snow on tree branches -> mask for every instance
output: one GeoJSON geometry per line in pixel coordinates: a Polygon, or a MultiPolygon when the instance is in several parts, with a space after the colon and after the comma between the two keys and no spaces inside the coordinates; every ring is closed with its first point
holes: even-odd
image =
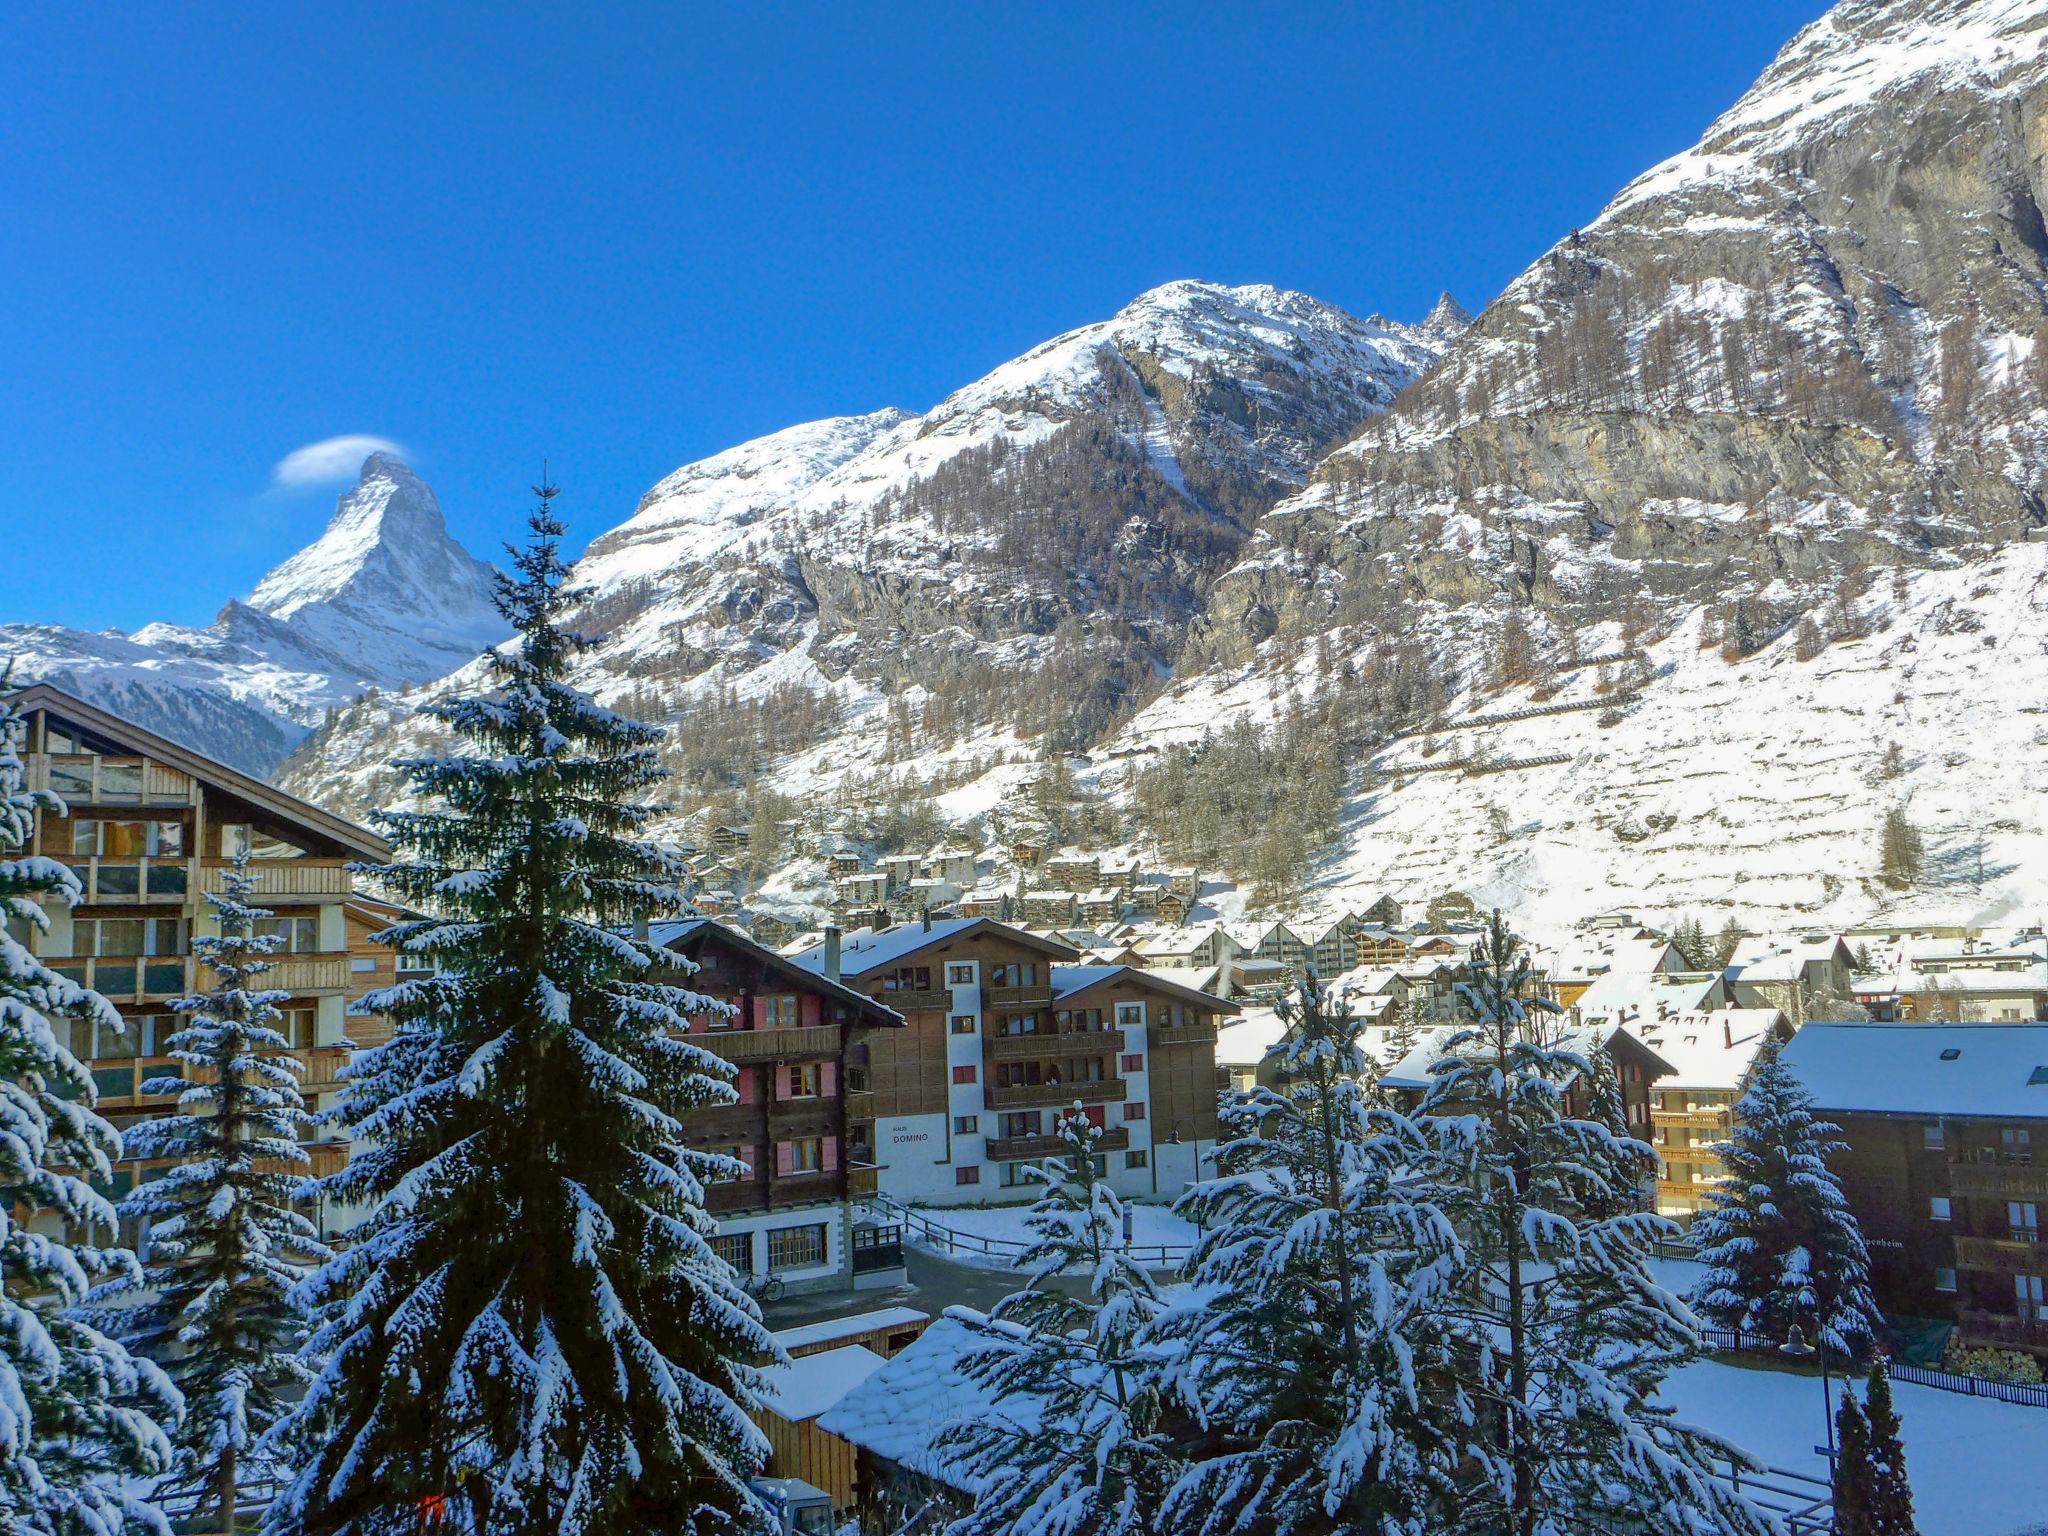
{"type": "Polygon", "coordinates": [[[749,1528],[758,1514],[745,1480],[764,1462],[767,1442],[746,1416],[761,1383],[752,1361],[783,1358],[730,1267],[711,1250],[706,1183],[742,1171],[734,1159],[687,1149],[679,1116],[696,1107],[735,1103],[731,1066],[684,1036],[689,1020],[730,1006],[654,978],[678,960],[634,935],[638,924],[681,907],[678,860],[644,839],[661,732],[608,711],[564,681],[571,659],[588,641],[560,627],[567,603],[553,488],[545,485],[498,601],[516,639],[488,657],[493,690],[432,707],[464,750],[398,764],[428,808],[378,818],[408,856],[374,873],[424,915],[395,924],[383,940],[440,968],[364,1000],[395,1021],[390,1042],[361,1056],[343,1115],[366,1149],[323,1185],[328,1198],[369,1209],[345,1249],[306,1285],[319,1322],[309,1349],[328,1358],[290,1427],[303,1464],[268,1518],[278,1536],[312,1526],[341,1536],[416,1529],[421,1509],[440,1509],[468,1536],[547,1530],[570,1535],[749,1528]]]}
{"type": "Polygon", "coordinates": [[[179,1394],[161,1371],[100,1331],[81,1307],[95,1279],[133,1276],[136,1261],[124,1249],[72,1247],[58,1232],[114,1233],[116,1212],[88,1181],[107,1183],[122,1146],[114,1129],[91,1109],[95,1085],[59,1031],[120,1031],[124,1022],[107,1001],[46,966],[15,936],[20,929],[47,931],[46,903],[70,906],[81,897],[75,874],[55,860],[25,854],[39,813],[65,814],[56,796],[27,788],[21,749],[26,725],[10,700],[0,697],[0,904],[9,923],[0,932],[0,1251],[6,1283],[0,1290],[0,1524],[13,1533],[113,1536],[125,1529],[167,1530],[161,1514],[136,1492],[136,1484],[166,1471],[172,1455],[159,1423],[178,1414],[179,1394]]]}
{"type": "Polygon", "coordinates": [[[129,1132],[130,1154],[172,1161],[158,1177],[139,1186],[120,1206],[122,1218],[147,1224],[150,1251],[142,1274],[102,1288],[95,1300],[111,1307],[125,1342],[160,1362],[186,1396],[186,1413],[175,1439],[175,1466],[160,1491],[190,1494],[214,1511],[209,1529],[232,1536],[246,1484],[274,1480],[281,1470],[258,1447],[311,1377],[297,1357],[307,1327],[292,1292],[308,1268],[331,1257],[312,1222],[294,1207],[309,1159],[299,1143],[310,1125],[279,1006],[290,994],[259,985],[283,939],[256,931],[268,912],[249,903],[258,878],[245,852],[226,873],[224,893],[207,896],[220,932],[195,938],[193,948],[215,975],[214,989],[170,1003],[182,1019],[168,1052],[186,1072],[150,1078],[144,1092],[179,1095],[180,1113],[147,1121],[129,1132]]]}

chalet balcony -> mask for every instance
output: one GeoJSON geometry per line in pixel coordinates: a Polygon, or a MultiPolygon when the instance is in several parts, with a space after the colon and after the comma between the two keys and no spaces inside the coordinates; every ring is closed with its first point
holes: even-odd
{"type": "Polygon", "coordinates": [[[1097,1104],[1124,1101],[1128,1091],[1126,1082],[1119,1077],[1100,1081],[1004,1085],[991,1083],[984,1087],[984,1103],[993,1110],[1036,1108],[1062,1108],[1076,1103],[1097,1104]]]}
{"type": "Polygon", "coordinates": [[[1121,1053],[1125,1047],[1124,1031],[1111,1029],[1094,1031],[1044,1030],[1020,1034],[992,1034],[987,1037],[988,1055],[994,1061],[1044,1059],[1061,1059],[1121,1053]]]}
{"type": "Polygon", "coordinates": [[[990,1009],[1027,1009],[1049,1007],[1052,1001],[1052,988],[1048,983],[1020,986],[992,987],[986,988],[986,1003],[990,1009]]]}
{"type": "Polygon", "coordinates": [[[849,1198],[864,1198],[876,1195],[879,1189],[878,1179],[879,1169],[876,1165],[864,1163],[849,1164],[846,1170],[846,1192],[849,1198]]]}
{"type": "Polygon", "coordinates": [[[2037,1242],[1989,1237],[1958,1236],[1955,1241],[1957,1267],[1966,1270],[1986,1271],[2006,1275],[2031,1274],[2048,1274],[2048,1249],[2037,1242]]]}
{"type": "Polygon", "coordinates": [[[338,1091],[349,1086],[342,1076],[353,1054],[346,1046],[314,1047],[297,1053],[306,1067],[299,1080],[302,1094],[311,1094],[338,1091]]]}
{"type": "Polygon", "coordinates": [[[1651,1113],[1654,1125],[1676,1128],[1701,1129],[1726,1131],[1730,1125],[1730,1114],[1728,1110],[1698,1109],[1666,1111],[1653,1107],[1651,1113]]]}
{"type": "Polygon", "coordinates": [[[1656,1193],[1659,1200],[1672,1200],[1697,1202],[1703,1200],[1706,1193],[1723,1181],[1711,1179],[1693,1180],[1660,1180],[1656,1181],[1656,1193]]]}
{"type": "Polygon", "coordinates": [[[2048,1168],[1964,1162],[1953,1163],[1950,1172],[1951,1191],[1956,1196],[2000,1200],[2048,1200],[2048,1168]]]}
{"type": "MultiPolygon", "coordinates": [[[[1061,1138],[1051,1134],[1031,1137],[991,1138],[985,1143],[987,1156],[996,1160],[1009,1160],[1062,1156],[1067,1150],[1067,1143],[1061,1138]]],[[[1097,1151],[1104,1152],[1124,1150],[1130,1144],[1127,1129],[1118,1127],[1102,1131],[1096,1142],[1097,1151]]]]}
{"type": "Polygon", "coordinates": [[[34,753],[25,755],[28,787],[56,790],[70,806],[183,806],[199,803],[196,782],[177,769],[140,757],[96,757],[91,755],[34,753]]]}
{"type": "Polygon", "coordinates": [[[1991,1347],[2048,1352],[2048,1320],[2022,1318],[2012,1314],[1966,1309],[1959,1314],[1959,1325],[1967,1345],[1974,1347],[1991,1347]]]}
{"type": "Polygon", "coordinates": [[[1218,1027],[1213,1021],[1175,1026],[1154,1026],[1148,1035],[1152,1045],[1168,1047],[1212,1044],[1218,1039],[1218,1027]]]}
{"type": "Polygon", "coordinates": [[[705,1207],[713,1215],[803,1207],[841,1200],[847,1194],[851,1171],[842,1169],[779,1176],[772,1178],[753,1177],[707,1185],[705,1207]]]}
{"type": "MultiPolygon", "coordinates": [[[[352,893],[353,881],[344,859],[301,858],[252,860],[249,869],[259,880],[254,894],[261,903],[283,898],[305,898],[344,899],[352,893]]],[[[235,862],[229,859],[209,858],[202,861],[200,888],[205,894],[221,894],[225,889],[226,875],[235,862]]]]}
{"type": "Polygon", "coordinates": [[[840,1050],[840,1029],[833,1025],[752,1030],[692,1031],[688,1037],[690,1041],[735,1064],[746,1064],[767,1061],[837,1058],[840,1050]]]}
{"type": "Polygon", "coordinates": [[[906,1016],[913,1013],[934,1012],[950,1013],[953,1006],[953,995],[950,990],[940,989],[914,990],[890,990],[884,989],[871,994],[877,1002],[906,1016]]]}
{"type": "Polygon", "coordinates": [[[155,956],[76,958],[47,958],[46,963],[54,971],[96,991],[115,1003],[133,1003],[170,998],[192,992],[190,956],[155,956]]]}
{"type": "Polygon", "coordinates": [[[345,993],[349,987],[351,958],[346,952],[277,954],[271,958],[271,969],[263,974],[260,984],[299,997],[345,993]]]}

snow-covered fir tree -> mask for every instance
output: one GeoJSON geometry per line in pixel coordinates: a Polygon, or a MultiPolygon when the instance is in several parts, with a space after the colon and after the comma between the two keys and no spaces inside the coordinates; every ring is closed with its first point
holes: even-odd
{"type": "Polygon", "coordinates": [[[257,1445],[311,1378],[297,1354],[307,1330],[293,1290],[309,1268],[331,1257],[312,1222],[293,1206],[309,1160],[299,1142],[310,1127],[279,1006],[290,994],[259,985],[282,939],[256,931],[268,912],[250,904],[257,878],[244,853],[226,873],[223,893],[208,896],[219,933],[194,938],[193,949],[213,973],[213,989],[170,1003],[182,1019],[168,1052],[187,1072],[150,1078],[144,1092],[179,1095],[180,1113],[147,1121],[128,1132],[129,1154],[173,1161],[160,1177],[141,1185],[120,1205],[121,1216],[147,1225],[150,1249],[141,1273],[104,1286],[95,1298],[119,1309],[111,1314],[127,1343],[160,1363],[186,1397],[185,1416],[174,1438],[175,1465],[159,1491],[189,1497],[211,1512],[209,1530],[232,1536],[245,1486],[277,1476],[257,1445]]]}
{"type": "Polygon", "coordinates": [[[1833,1467],[1831,1503],[1832,1523],[1830,1536],[1875,1536],[1870,1513],[1875,1475],[1869,1423],[1852,1389],[1846,1388],[1836,1410],[1834,1424],[1835,1459],[1833,1467]]]}
{"type": "Polygon", "coordinates": [[[1834,1126],[1816,1117],[1812,1097],[1773,1045],[1764,1048],[1734,1109],[1732,1136],[1712,1148],[1728,1177],[1707,1192],[1704,1209],[1689,1232],[1705,1269],[1693,1292],[1692,1303],[1713,1325],[1781,1342],[1795,1329],[1841,1357],[1862,1358],[1874,1347],[1881,1317],[1870,1288],[1868,1252],[1858,1224],[1827,1159],[1845,1149],[1834,1126]]]}
{"type": "Polygon", "coordinates": [[[734,1159],[684,1148],[680,1115],[737,1100],[729,1064],[682,1036],[687,1020],[731,1007],[654,977],[679,961],[636,936],[638,923],[679,907],[679,861],[644,838],[660,731],[604,709],[564,680],[583,639],[562,627],[566,595],[553,488],[545,485],[498,601],[516,636],[488,659],[493,691],[430,706],[463,750],[399,764],[425,808],[379,818],[407,857],[375,873],[426,917],[398,923],[383,938],[440,969],[363,1000],[394,1020],[391,1040],[359,1057],[343,1116],[366,1147],[323,1187],[329,1199],[369,1209],[344,1250],[305,1287],[320,1316],[309,1349],[326,1362],[290,1426],[302,1467],[272,1508],[267,1530],[368,1536],[444,1522],[463,1534],[709,1532],[751,1528],[758,1512],[747,1486],[768,1448],[746,1414],[762,1383],[753,1361],[783,1358],[732,1269],[711,1250],[706,1182],[744,1171],[734,1159]]]}
{"type": "Polygon", "coordinates": [[[136,1261],[124,1250],[71,1245],[65,1233],[115,1235],[114,1207],[87,1181],[108,1182],[121,1147],[117,1132],[93,1111],[94,1080],[65,1043],[64,1031],[120,1030],[123,1020],[106,1000],[49,969],[19,936],[48,931],[46,904],[72,905],[81,896],[76,877],[63,863],[27,853],[39,814],[64,814],[56,796],[28,788],[21,752],[26,724],[11,700],[0,694],[0,905],[7,920],[0,933],[0,1271],[0,1527],[13,1536],[114,1536],[125,1529],[165,1531],[163,1517],[136,1489],[170,1467],[171,1451],[161,1426],[179,1412],[179,1396],[165,1375],[103,1332],[83,1304],[94,1283],[132,1275],[136,1261]]]}
{"type": "Polygon", "coordinates": [[[951,1428],[941,1437],[940,1452],[981,1488],[973,1511],[950,1526],[950,1536],[1144,1536],[1156,1531],[1163,1497],[1178,1467],[1172,1438],[1162,1430],[1159,1357],[1143,1340],[1164,1304],[1155,1281],[1123,1244],[1124,1206],[1105,1178],[1100,1132],[1077,1107],[1058,1126],[1065,1153],[1032,1170],[1047,1186],[1025,1221],[1033,1241],[1017,1263],[1032,1281],[985,1315],[959,1307],[948,1314],[969,1326],[979,1341],[961,1368],[987,1388],[1000,1416],[951,1428]],[[1054,1283],[1063,1275],[1086,1278],[1086,1297],[1070,1295],[1054,1283]]]}
{"type": "Polygon", "coordinates": [[[1654,1279],[1647,1262],[1651,1246],[1677,1229],[1630,1198],[1655,1158],[1649,1146],[1571,1112],[1570,1094],[1595,1073],[1590,1052],[1555,1029],[1549,1004],[1535,1001],[1527,959],[1497,913],[1459,991],[1474,1024],[1445,1038],[1419,1118],[1436,1139],[1429,1191],[1462,1238],[1463,1263],[1445,1317],[1460,1339],[1460,1379],[1474,1406],[1474,1428],[1457,1469],[1459,1531],[1521,1535],[1580,1529],[1738,1536],[1769,1531],[1772,1523],[1719,1475],[1733,1448],[1676,1423],[1655,1399],[1665,1375],[1698,1355],[1701,1343],[1693,1314],[1654,1279]]]}
{"type": "Polygon", "coordinates": [[[1881,1357],[1872,1361],[1867,1378],[1863,1410],[1868,1428],[1870,1472],[1866,1508],[1871,1536],[1916,1536],[1917,1528],[1898,1416],[1885,1363],[1881,1357]]]}
{"type": "Polygon", "coordinates": [[[1247,1090],[1231,1120],[1254,1128],[1219,1148],[1217,1175],[1187,1192],[1175,1209],[1206,1229],[1186,1269],[1186,1297],[1163,1315],[1154,1333],[1175,1358],[1169,1379],[1174,1399],[1194,1420],[1190,1464],[1167,1497],[1162,1528],[1208,1536],[1305,1536],[1310,1533],[1419,1533],[1442,1528],[1467,1398],[1453,1379],[1451,1340],[1439,1317],[1461,1263],[1456,1235],[1436,1207],[1410,1196],[1408,1174],[1429,1149],[1421,1129],[1407,1115],[1372,1104],[1358,1021],[1325,993],[1313,972],[1282,1008],[1287,1030],[1268,1056],[1278,1087],[1247,1090]]]}

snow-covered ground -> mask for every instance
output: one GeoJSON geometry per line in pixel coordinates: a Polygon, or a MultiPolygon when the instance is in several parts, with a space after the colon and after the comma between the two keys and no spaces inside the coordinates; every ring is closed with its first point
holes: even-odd
{"type": "MultiPolygon", "coordinates": [[[[2048,1410],[1976,1398],[1907,1383],[1893,1384],[1921,1536],[2016,1536],[2048,1530],[2048,1410]]],[[[1664,1394],[1683,1420],[1714,1432],[1768,1464],[1815,1477],[1825,1476],[1825,1457],[1814,1452],[1826,1435],[1819,1377],[1701,1361],[1672,1374],[1664,1394]]]]}
{"type": "MultiPolygon", "coordinates": [[[[919,1216],[951,1231],[999,1244],[1024,1244],[1033,1240],[1025,1224],[1030,1207],[1029,1202],[1005,1207],[948,1207],[916,1210],[919,1216]]],[[[1126,1203],[1132,1219],[1132,1245],[1142,1248],[1162,1246],[1182,1248],[1191,1247],[1201,1235],[1194,1224],[1178,1217],[1166,1206],[1126,1203]]],[[[973,1263],[985,1260],[997,1267],[1010,1267],[1009,1260],[996,1254],[978,1255],[967,1249],[956,1249],[948,1256],[973,1263]]]]}

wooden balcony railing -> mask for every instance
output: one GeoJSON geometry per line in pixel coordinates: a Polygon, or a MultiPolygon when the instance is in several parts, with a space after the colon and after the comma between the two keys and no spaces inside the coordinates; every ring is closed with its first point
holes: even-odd
{"type": "Polygon", "coordinates": [[[1655,1125],[1677,1128],[1728,1130],[1730,1123],[1729,1110],[1695,1109],[1665,1111],[1653,1106],[1651,1110],[1652,1120],[1655,1125]]]}
{"type": "Polygon", "coordinates": [[[873,1164],[855,1163],[846,1168],[846,1193],[851,1198],[864,1198],[876,1195],[879,1189],[878,1182],[879,1168],[873,1164]]]}
{"type": "Polygon", "coordinates": [[[52,970],[100,993],[111,1001],[130,1003],[180,996],[191,992],[191,963],[189,955],[141,957],[50,958],[45,961],[52,970]]]}
{"type": "Polygon", "coordinates": [[[950,990],[939,989],[919,990],[884,990],[873,992],[873,997],[884,1006],[906,1015],[923,1012],[950,1012],[953,1005],[953,995],[950,990]]]}
{"type": "Polygon", "coordinates": [[[2015,1315],[1970,1309],[1965,1309],[1959,1315],[1959,1326],[1969,1346],[1990,1346],[2048,1351],[2048,1320],[2022,1318],[2015,1315]]]}
{"type": "MultiPolygon", "coordinates": [[[[249,869],[259,880],[254,894],[260,903],[283,897],[321,897],[339,899],[351,895],[353,884],[344,859],[304,858],[251,860],[249,869]]],[[[234,865],[230,859],[210,858],[202,861],[200,889],[207,894],[219,894],[225,889],[226,872],[234,865]]]]}
{"type": "Polygon", "coordinates": [[[995,1061],[1062,1059],[1122,1053],[1125,1045],[1125,1033],[1119,1030],[1077,1031],[1042,1030],[1023,1034],[994,1034],[987,1037],[988,1056],[995,1061]]]}
{"type": "Polygon", "coordinates": [[[1001,1009],[1033,1008],[1050,1006],[1052,999],[1052,988],[1048,983],[1018,986],[988,987],[985,1000],[990,1008],[1001,1009]]]}
{"type": "Polygon", "coordinates": [[[195,782],[181,771],[155,761],[136,757],[95,757],[90,755],[34,753],[25,758],[29,788],[57,789],[69,805],[139,806],[144,805],[187,805],[197,803],[195,782]],[[68,779],[62,786],[53,781],[53,764],[68,779]],[[92,785],[82,790],[81,781],[92,785]]]}
{"type": "Polygon", "coordinates": [[[707,1185],[705,1208],[714,1214],[811,1206],[844,1198],[851,1170],[839,1169],[764,1178],[757,1177],[707,1185]]]}
{"type": "Polygon", "coordinates": [[[309,996],[332,993],[337,994],[347,991],[350,974],[350,956],[344,952],[279,954],[271,957],[271,969],[262,975],[261,983],[264,987],[285,991],[294,996],[309,996]]]}
{"type": "Polygon", "coordinates": [[[330,1047],[322,1046],[298,1053],[306,1068],[299,1079],[302,1094],[312,1094],[337,1091],[348,1086],[342,1076],[354,1053],[346,1047],[330,1047]]]}
{"type": "MultiPolygon", "coordinates": [[[[1066,1142],[1055,1134],[1029,1137],[991,1138],[985,1143],[987,1155],[993,1160],[1006,1160],[1062,1156],[1068,1148],[1066,1142]]],[[[1103,1131],[1096,1141],[1097,1151],[1117,1151],[1128,1148],[1129,1136],[1126,1129],[1118,1127],[1103,1131]]]]}
{"type": "Polygon", "coordinates": [[[834,1058],[840,1053],[841,1031],[834,1024],[786,1028],[691,1031],[689,1040],[733,1063],[756,1063],[765,1061],[834,1058]]]}
{"type": "Polygon", "coordinates": [[[1212,1020],[1175,1026],[1155,1026],[1148,1037],[1155,1046],[1169,1047],[1212,1044],[1218,1039],[1218,1027],[1212,1020]]]}
{"type": "Polygon", "coordinates": [[[1973,1236],[1958,1236],[1955,1241],[1957,1267],[1969,1270],[1987,1271],[2002,1274],[2048,1274],[2048,1248],[2036,1242],[1973,1236]]]}
{"type": "Polygon", "coordinates": [[[1956,1162],[1950,1168],[1951,1192],[1958,1196],[2005,1200],[2048,1200],[2048,1168],[1980,1163],[1956,1162]]]}
{"type": "Polygon", "coordinates": [[[1719,1180],[1677,1181],[1660,1179],[1655,1183],[1658,1199],[1694,1201],[1701,1201],[1707,1192],[1718,1184],[1719,1180]]]}
{"type": "Polygon", "coordinates": [[[992,1109],[1019,1109],[1037,1107],[1064,1107],[1075,1103],[1094,1104],[1124,1101],[1128,1091],[1126,1082],[1120,1078],[1101,1081],[1003,1085],[990,1082],[984,1089],[985,1104],[992,1109]]]}

